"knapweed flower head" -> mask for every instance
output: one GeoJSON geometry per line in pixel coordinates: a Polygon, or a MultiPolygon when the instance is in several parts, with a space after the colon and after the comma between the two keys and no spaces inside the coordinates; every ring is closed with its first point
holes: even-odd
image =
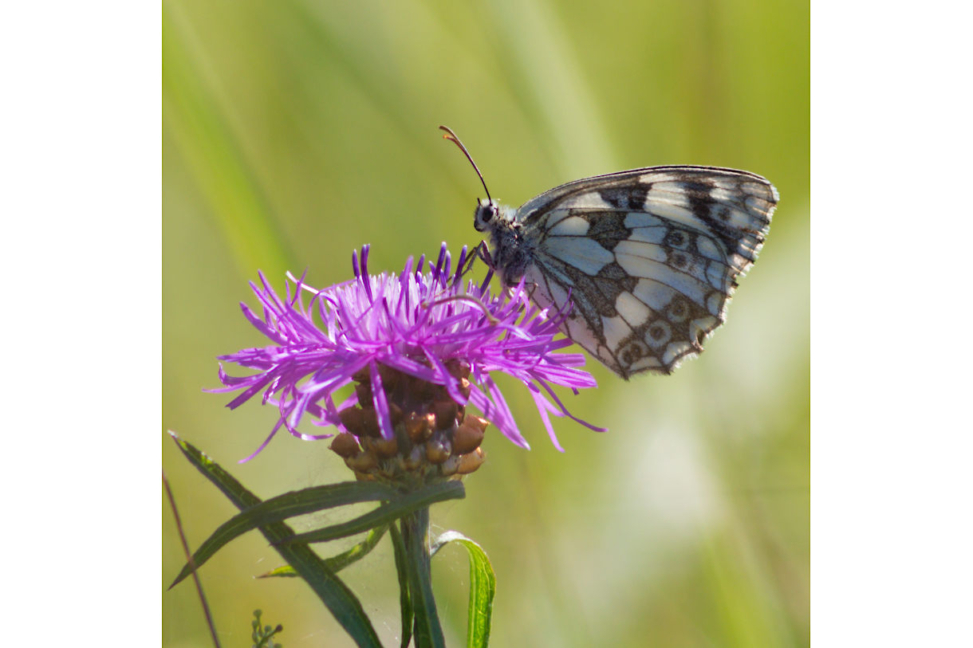
{"type": "Polygon", "coordinates": [[[317,291],[290,276],[284,300],[277,295],[261,273],[261,285],[250,284],[264,310],[262,319],[242,303],[243,314],[273,344],[219,357],[258,372],[244,377],[231,377],[220,367],[221,392],[243,390],[227,406],[233,409],[260,393],[264,402],[279,407],[280,418],[265,441],[249,459],[256,455],[282,427],[303,440],[329,438],[332,434],[310,435],[297,431],[306,418],[317,426],[335,426],[340,433],[331,446],[361,478],[401,481],[404,475],[418,475],[419,479],[457,478],[478,468],[484,457],[480,444],[488,422],[517,445],[529,448],[491,374],[499,371],[522,381],[533,397],[552,442],[560,450],[549,415],[567,416],[592,429],[604,431],[572,416],[551,387],[558,384],[575,390],[596,386],[593,377],[578,368],[586,362],[582,354],[554,353],[572,343],[566,338],[555,339],[566,313],[541,310],[531,304],[524,285],[492,295],[486,285],[464,280],[462,271],[468,255],[464,246],[454,270],[444,243],[436,263],[408,259],[400,275],[368,275],[368,245],[352,255],[355,279],[317,291]],[[341,400],[336,393],[351,384],[355,388],[341,400]],[[479,410],[483,417],[467,413],[468,404],[479,410]]]}

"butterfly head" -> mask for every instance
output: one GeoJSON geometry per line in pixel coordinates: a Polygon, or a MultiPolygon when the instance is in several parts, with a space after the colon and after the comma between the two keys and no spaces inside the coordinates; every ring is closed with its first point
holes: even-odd
{"type": "Polygon", "coordinates": [[[474,226],[476,230],[482,232],[490,230],[494,227],[499,216],[499,206],[493,199],[479,199],[476,209],[474,220],[474,226]]]}

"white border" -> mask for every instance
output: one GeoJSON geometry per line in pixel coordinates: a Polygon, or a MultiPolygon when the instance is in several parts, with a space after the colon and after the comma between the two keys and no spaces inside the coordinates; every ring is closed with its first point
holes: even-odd
{"type": "Polygon", "coordinates": [[[973,538],[971,533],[973,429],[965,404],[971,388],[967,300],[971,212],[965,192],[970,186],[970,12],[963,5],[934,1],[914,5],[855,2],[815,2],[812,17],[812,638],[820,646],[951,646],[969,643],[973,538]]]}
{"type": "Polygon", "coordinates": [[[10,596],[4,627],[5,642],[20,645],[76,645],[87,640],[100,646],[152,645],[161,635],[161,471],[161,28],[159,4],[138,2],[66,3],[14,3],[5,7],[0,25],[0,62],[4,96],[0,104],[0,211],[3,221],[0,250],[4,299],[3,424],[5,468],[1,473],[7,550],[4,579],[10,596]]]}
{"type": "MultiPolygon", "coordinates": [[[[965,264],[972,235],[966,190],[970,185],[969,19],[956,5],[933,1],[913,6],[817,1],[813,7],[812,126],[812,620],[814,641],[822,646],[955,645],[969,636],[971,561],[971,428],[965,402],[970,390],[965,264]]],[[[7,9],[0,27],[0,62],[5,91],[0,110],[2,171],[0,261],[5,292],[4,491],[9,563],[5,574],[21,602],[8,614],[7,643],[69,644],[96,626],[99,645],[131,645],[161,635],[160,520],[160,486],[161,194],[160,7],[154,3],[48,4],[19,3],[7,9]]]]}

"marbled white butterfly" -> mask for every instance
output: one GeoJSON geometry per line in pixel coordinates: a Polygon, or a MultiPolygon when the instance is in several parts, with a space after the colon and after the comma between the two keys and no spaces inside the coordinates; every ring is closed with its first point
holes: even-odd
{"type": "MultiPolygon", "coordinates": [[[[524,280],[534,302],[542,308],[565,309],[569,300],[574,303],[562,327],[566,335],[623,378],[645,371],[670,374],[682,360],[701,353],[703,340],[725,321],[727,306],[740,277],[751,267],[764,241],[779,197],[776,188],[763,177],[746,171],[704,166],[658,166],[618,172],[573,181],[540,194],[517,209],[502,207],[489,196],[478,201],[474,223],[476,230],[489,233],[491,249],[479,248],[481,256],[508,288],[524,280]]],[[[468,152],[448,128],[443,128],[477,168],[468,152]]]]}

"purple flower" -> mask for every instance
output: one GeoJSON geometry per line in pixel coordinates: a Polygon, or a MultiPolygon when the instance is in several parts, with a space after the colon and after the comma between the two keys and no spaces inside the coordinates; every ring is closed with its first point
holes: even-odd
{"type": "Polygon", "coordinates": [[[595,380],[579,367],[585,363],[583,354],[554,354],[573,342],[566,338],[554,339],[566,313],[542,311],[530,303],[523,283],[508,293],[491,294],[485,286],[463,281],[461,270],[468,255],[464,246],[454,272],[444,243],[437,261],[423,274],[424,256],[414,268],[411,256],[399,276],[367,274],[368,245],[352,257],[355,279],[318,291],[291,277],[283,301],[260,274],[261,286],[250,283],[264,310],[262,319],[241,303],[244,316],[272,342],[271,346],[247,349],[219,358],[258,371],[252,375],[233,378],[220,367],[219,377],[224,386],[216,392],[242,391],[227,406],[233,409],[262,392],[262,401],[279,407],[281,417],[266,440],[247,460],[259,453],[282,426],[299,439],[322,439],[333,435],[308,435],[297,431],[306,416],[319,426],[335,425],[341,433],[353,432],[354,449],[340,454],[347,457],[358,452],[354,440],[376,444],[403,441],[405,432],[396,433],[397,424],[418,443],[429,439],[430,432],[414,432],[420,428],[475,427],[481,440],[486,421],[465,415],[466,404],[472,404],[512,442],[529,449],[491,372],[502,372],[517,378],[528,387],[554,446],[561,450],[548,415],[569,417],[594,430],[605,431],[572,416],[552,389],[553,384],[576,389],[596,386],[595,380]],[[355,390],[338,403],[336,392],[354,382],[355,390]]]}

